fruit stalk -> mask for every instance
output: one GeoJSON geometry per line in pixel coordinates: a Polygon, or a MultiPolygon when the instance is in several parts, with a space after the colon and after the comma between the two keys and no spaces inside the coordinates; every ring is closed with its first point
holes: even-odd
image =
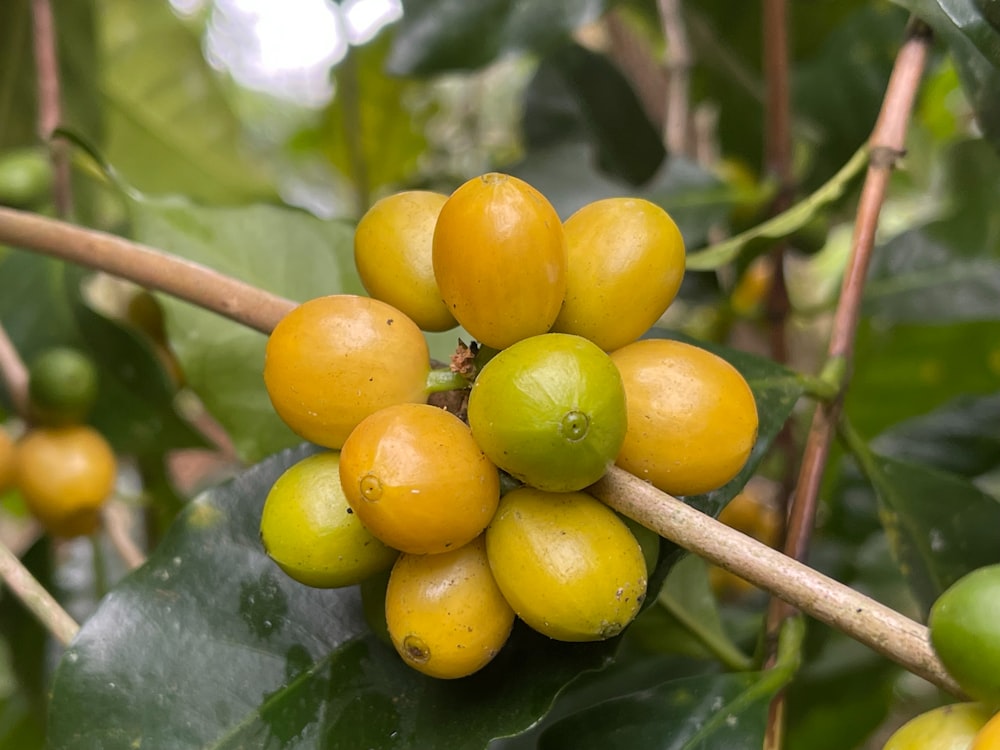
{"type": "Polygon", "coordinates": [[[1,322],[0,323],[0,379],[6,389],[11,402],[16,412],[22,416],[26,416],[28,412],[28,387],[29,379],[28,370],[1,322]]]}
{"type": "Polygon", "coordinates": [[[268,334],[281,318],[295,306],[294,302],[215,271],[207,267],[113,235],[19,210],[0,207],[0,242],[62,259],[133,281],[145,287],[165,292],[268,334]]]}
{"type": "Polygon", "coordinates": [[[79,630],[79,626],[10,550],[0,542],[0,576],[10,589],[63,646],[67,646],[73,639],[79,630]]]}
{"type": "Polygon", "coordinates": [[[880,603],[737,531],[675,498],[666,494],[619,468],[613,467],[606,476],[590,488],[590,492],[616,510],[655,531],[665,538],[734,573],[817,619],[841,631],[957,697],[963,693],[931,650],[926,628],[880,603]]]}

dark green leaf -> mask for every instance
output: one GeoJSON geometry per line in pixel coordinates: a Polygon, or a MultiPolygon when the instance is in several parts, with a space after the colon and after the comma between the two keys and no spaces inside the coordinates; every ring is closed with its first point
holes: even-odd
{"type": "Polygon", "coordinates": [[[896,237],[875,253],[864,299],[864,313],[873,317],[880,324],[899,322],[943,323],[949,321],[1000,320],[1000,257],[961,257],[947,245],[934,241],[924,230],[913,230],[896,237]]]}
{"type": "MultiPolygon", "coordinates": [[[[0,148],[38,143],[37,100],[31,5],[30,0],[4,0],[0,5],[0,148]]],[[[63,110],[61,124],[77,128],[96,138],[101,134],[101,116],[99,103],[94,4],[92,0],[53,3],[63,110]]]]}
{"type": "Polygon", "coordinates": [[[996,542],[996,531],[1000,526],[1000,503],[964,478],[923,465],[884,456],[869,450],[857,440],[851,440],[851,448],[863,471],[876,490],[882,521],[900,568],[924,614],[945,589],[968,572],[979,567],[1000,562],[1000,547],[996,542]]]}
{"type": "MultiPolygon", "coordinates": [[[[134,237],[141,242],[206,265],[260,287],[298,301],[340,292],[362,293],[362,289],[353,266],[353,231],[347,224],[321,220],[300,211],[263,205],[234,208],[198,207],[177,202],[132,201],[134,237]]],[[[262,375],[266,336],[190,304],[164,297],[169,336],[190,385],[231,436],[240,456],[249,463],[301,441],[276,416],[265,391],[262,375]]]]}
{"type": "Polygon", "coordinates": [[[878,453],[911,463],[929,466],[967,478],[973,478],[994,470],[1000,465],[1000,433],[996,430],[1000,420],[1000,394],[980,397],[963,396],[926,415],[902,422],[880,435],[872,442],[872,446],[878,453]]]}
{"type": "MultiPolygon", "coordinates": [[[[595,144],[599,166],[604,173],[623,180],[632,185],[642,185],[655,175],[666,155],[659,133],[647,117],[637,96],[624,76],[605,57],[574,43],[561,46],[543,61],[535,80],[544,83],[555,74],[561,83],[565,93],[576,105],[583,125],[595,144]]],[[[529,105],[540,97],[529,89],[525,116],[526,124],[534,117],[529,105]]]]}
{"type": "Polygon", "coordinates": [[[268,489],[281,472],[312,449],[300,448],[271,458],[188,505],[148,563],[127,578],[107,596],[61,660],[53,685],[49,731],[52,750],[124,750],[138,746],[162,748],[282,748],[462,750],[485,747],[490,739],[523,731],[547,711],[556,695],[578,674],[605,665],[617,643],[559,644],[520,627],[495,661],[475,676],[457,681],[433,680],[412,670],[366,626],[357,588],[326,590],[308,588],[287,578],[263,552],[258,535],[260,512],[268,489]]]}
{"type": "Polygon", "coordinates": [[[543,734],[539,746],[543,750],[631,750],[635,748],[646,750],[688,750],[718,748],[729,750],[758,750],[763,745],[769,703],[783,682],[766,673],[734,674],[702,676],[665,682],[658,686],[604,702],[586,711],[575,714],[555,724],[543,734]]]}
{"type": "Polygon", "coordinates": [[[101,87],[107,120],[106,158],[136,189],[153,194],[180,193],[200,201],[229,203],[274,197],[274,190],[257,167],[253,158],[241,148],[241,125],[226,100],[221,85],[203,57],[198,37],[174,15],[168,3],[158,2],[139,5],[128,0],[98,0],[103,59],[101,87]]]}
{"type": "Polygon", "coordinates": [[[1000,33],[986,20],[975,0],[895,0],[925,21],[946,42],[953,57],[966,93],[976,112],[979,125],[994,147],[1000,151],[1000,97],[995,96],[1000,87],[1000,33]]]}
{"type": "Polygon", "coordinates": [[[89,420],[111,443],[117,451],[130,454],[204,445],[204,440],[175,412],[171,394],[165,388],[162,372],[154,354],[135,339],[134,334],[92,310],[83,301],[79,287],[82,272],[58,261],[24,252],[12,252],[0,261],[0,317],[20,355],[27,363],[47,348],[59,345],[78,347],[95,359],[99,369],[99,392],[89,420]]]}
{"type": "Polygon", "coordinates": [[[597,18],[606,6],[604,0],[562,0],[558,2],[526,3],[509,0],[488,0],[473,4],[458,0],[405,0],[403,17],[389,59],[389,68],[399,74],[428,75],[450,70],[466,70],[480,67],[490,62],[502,53],[521,50],[543,51],[552,44],[559,43],[575,28],[597,18]]]}
{"type": "Polygon", "coordinates": [[[1000,371],[1000,322],[969,322],[951,325],[922,325],[898,324],[887,327],[879,326],[877,321],[863,321],[860,327],[855,352],[855,370],[846,400],[847,411],[856,428],[869,438],[901,420],[925,413],[962,394],[984,394],[996,391],[1000,371]]]}

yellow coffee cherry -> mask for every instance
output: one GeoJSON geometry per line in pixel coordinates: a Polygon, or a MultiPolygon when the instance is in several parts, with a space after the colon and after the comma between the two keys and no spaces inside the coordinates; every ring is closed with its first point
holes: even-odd
{"type": "Polygon", "coordinates": [[[380,539],[393,548],[415,554],[438,553],[463,546],[481,534],[495,512],[499,498],[499,475],[497,469],[478,446],[468,426],[455,415],[434,406],[423,404],[400,404],[377,411],[361,422],[344,443],[341,455],[341,480],[347,500],[365,526],[380,539]]]}
{"type": "Polygon", "coordinates": [[[543,195],[525,182],[509,175],[489,173],[465,182],[448,198],[439,215],[433,238],[433,269],[442,297],[452,314],[476,340],[493,348],[502,349],[522,339],[547,332],[556,319],[566,293],[567,252],[562,224],[556,211],[543,195]]]}
{"type": "Polygon", "coordinates": [[[606,351],[617,349],[637,339],[655,323],[668,308],[679,290],[685,269],[685,249],[681,232],[667,212],[649,201],[635,198],[609,198],[590,203],[569,217],[564,224],[568,254],[567,288],[566,297],[552,330],[584,336],[606,351]]]}
{"type": "Polygon", "coordinates": [[[445,679],[461,678],[478,671],[493,659],[508,639],[514,621],[514,613],[494,581],[487,559],[484,540],[480,537],[463,547],[438,555],[402,555],[393,567],[386,592],[385,602],[387,627],[394,647],[408,665],[429,676],[445,679]]]}
{"type": "Polygon", "coordinates": [[[15,478],[15,442],[6,429],[0,426],[0,493],[3,493],[13,485],[15,478]]]}
{"type": "Polygon", "coordinates": [[[424,331],[444,331],[456,326],[457,322],[443,301],[434,274],[432,259],[432,240],[438,216],[447,196],[431,191],[404,191],[382,198],[367,211],[357,225],[354,238],[354,259],[360,277],[369,295],[402,310],[424,331]]]}
{"type": "Polygon", "coordinates": [[[694,495],[717,489],[735,477],[744,466],[756,441],[758,417],[754,396],[747,382],[736,368],[720,357],[699,347],[669,339],[644,339],[628,345],[610,354],[621,374],[626,394],[628,430],[616,464],[665,492],[676,495],[694,495]]]}
{"type": "Polygon", "coordinates": [[[978,731],[969,750],[1000,750],[1000,713],[997,713],[978,731]]]}
{"type": "Polygon", "coordinates": [[[116,458],[111,447],[99,432],[85,425],[31,429],[18,443],[15,454],[16,482],[29,510],[52,535],[70,537],[92,533],[99,526],[99,511],[113,491],[117,472],[116,458]]]}
{"type": "Polygon", "coordinates": [[[507,492],[486,532],[487,551],[492,571],[500,589],[519,617],[534,629],[552,638],[565,641],[596,641],[617,635],[634,619],[646,594],[647,570],[643,550],[623,521],[611,509],[583,492],[555,493],[524,487],[507,492]]]}
{"type": "Polygon", "coordinates": [[[907,722],[890,737],[883,747],[883,750],[969,750],[971,744],[978,731],[984,726],[990,717],[990,711],[980,703],[959,703],[939,707],[921,714],[907,722]]]}
{"type": "Polygon", "coordinates": [[[422,333],[415,323],[399,310],[381,301],[353,295],[331,295],[310,300],[291,310],[275,327],[267,342],[264,367],[264,380],[271,402],[281,419],[301,437],[327,448],[339,449],[357,424],[370,414],[386,406],[407,402],[421,403],[426,401],[426,377],[430,368],[428,347],[422,333]]]}

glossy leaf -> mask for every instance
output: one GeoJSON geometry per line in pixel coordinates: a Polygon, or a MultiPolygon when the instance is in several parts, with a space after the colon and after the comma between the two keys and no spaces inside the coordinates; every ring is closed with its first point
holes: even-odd
{"type": "Polygon", "coordinates": [[[860,327],[855,352],[855,368],[846,400],[846,409],[856,428],[865,436],[870,438],[901,420],[926,413],[960,395],[986,394],[996,391],[1000,367],[1000,322],[966,322],[949,325],[896,324],[885,327],[874,321],[863,321],[860,327]]]}
{"type": "Polygon", "coordinates": [[[520,627],[495,661],[475,676],[455,681],[434,680],[409,669],[366,625],[357,588],[323,590],[306,587],[285,576],[263,552],[258,535],[260,513],[268,488],[283,470],[313,449],[303,447],[271,458],[188,505],[150,560],[108,595],[63,656],[53,684],[49,737],[52,750],[125,750],[138,745],[161,748],[283,748],[462,750],[485,747],[490,739],[520,732],[544,714],[563,687],[579,674],[604,665],[617,643],[559,644],[520,627]]]}
{"type": "Polygon", "coordinates": [[[996,542],[996,531],[1000,526],[1000,503],[964,478],[923,465],[884,456],[868,450],[857,440],[851,442],[851,448],[863,471],[874,487],[879,501],[881,519],[898,563],[917,601],[925,614],[944,590],[965,574],[979,567],[1000,562],[1000,549],[996,542]]]}
{"type": "Polygon", "coordinates": [[[137,4],[126,0],[97,0],[103,58],[101,88],[107,122],[106,157],[135,189],[152,194],[181,193],[198,201],[231,203],[274,197],[274,191],[248,153],[241,149],[241,124],[227,102],[219,81],[204,59],[198,37],[174,15],[168,3],[137,4]]]}
{"type": "MultiPolygon", "coordinates": [[[[144,243],[209,266],[260,287],[297,301],[340,292],[363,293],[353,265],[353,231],[344,223],[320,220],[301,211],[263,205],[234,208],[198,207],[177,202],[132,201],[133,237],[144,243]]],[[[249,463],[301,441],[278,419],[265,390],[262,376],[266,335],[174,298],[163,297],[169,337],[190,385],[231,436],[239,455],[249,463]]]]}
{"type": "Polygon", "coordinates": [[[1000,320],[1000,257],[959,257],[948,247],[932,239],[923,231],[915,230],[895,238],[875,254],[869,282],[865,289],[864,312],[881,322],[936,323],[967,320],[1000,320]]]}
{"type": "Polygon", "coordinates": [[[606,0],[565,0],[549,3],[525,3],[512,0],[486,0],[472,5],[461,0],[407,0],[389,60],[389,69],[398,74],[428,75],[445,71],[475,69],[490,62],[502,53],[523,50],[543,51],[551,45],[561,42],[576,27],[596,19],[604,9],[606,0]]]}
{"type": "MultiPolygon", "coordinates": [[[[658,171],[666,155],[660,134],[647,117],[636,94],[623,74],[604,56],[573,43],[561,46],[544,59],[526,95],[525,120],[530,147],[541,145],[537,134],[533,144],[530,139],[532,129],[538,130],[542,125],[536,121],[542,116],[537,110],[539,105],[550,109],[554,106],[553,99],[569,101],[560,104],[576,109],[581,126],[590,136],[596,150],[598,165],[603,173],[637,186],[649,181],[658,171]]],[[[559,127],[561,137],[565,137],[565,131],[559,127]]]]}
{"type": "Polygon", "coordinates": [[[945,41],[954,59],[967,96],[975,109],[980,127],[995,148],[1000,151],[1000,99],[995,95],[1000,88],[1000,31],[990,24],[975,0],[894,0],[922,18],[945,41]]]}
{"type": "Polygon", "coordinates": [[[769,703],[784,681],[766,673],[741,673],[703,676],[665,682],[658,686],[607,701],[555,724],[544,733],[539,744],[540,750],[629,750],[636,747],[645,750],[688,750],[716,748],[731,750],[758,750],[763,744],[769,703]]]}

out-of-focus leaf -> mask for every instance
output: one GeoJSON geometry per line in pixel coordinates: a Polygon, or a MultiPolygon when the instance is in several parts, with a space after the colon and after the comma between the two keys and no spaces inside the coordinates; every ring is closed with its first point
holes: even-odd
{"type": "Polygon", "coordinates": [[[617,643],[559,644],[521,627],[491,665],[468,679],[445,681],[428,678],[412,670],[366,626],[357,588],[315,590],[286,577],[263,552],[258,533],[261,508],[271,484],[287,467],[313,450],[301,448],[274,456],[225,485],[204,494],[185,509],[148,563],[124,580],[103,601],[63,657],[53,682],[49,732],[50,747],[61,750],[125,750],[141,745],[165,750],[197,748],[301,748],[415,750],[483,748],[489,740],[525,730],[549,709],[555,696],[577,675],[604,665],[617,643]]]}
{"type": "Polygon", "coordinates": [[[81,272],[59,261],[23,252],[12,252],[0,261],[0,318],[23,359],[28,362],[47,348],[59,345],[78,347],[94,359],[99,371],[99,395],[88,419],[109,441],[117,451],[128,454],[160,452],[174,448],[203,446],[205,441],[174,411],[172,400],[163,383],[164,376],[153,353],[136,340],[131,332],[90,309],[82,300],[79,287],[81,272]]]}
{"type": "MultiPolygon", "coordinates": [[[[132,207],[134,237],[141,242],[206,265],[257,286],[301,302],[314,297],[343,292],[364,293],[353,265],[353,230],[344,223],[321,220],[302,211],[263,205],[234,208],[198,207],[177,202],[133,200],[132,207]]],[[[241,458],[250,462],[302,441],[279,420],[267,396],[262,377],[266,336],[239,324],[185,302],[163,296],[169,337],[190,385],[230,435],[241,458]]]]}
{"type": "Polygon", "coordinates": [[[945,589],[965,574],[979,567],[1000,562],[1000,547],[996,542],[996,531],[1000,526],[1000,503],[964,478],[923,465],[879,455],[856,439],[851,441],[851,448],[863,471],[876,490],[882,521],[900,568],[924,614],[945,589]]]}
{"type": "Polygon", "coordinates": [[[428,75],[451,70],[466,70],[481,67],[505,52],[524,50],[542,51],[564,40],[569,33],[582,24],[595,20],[605,8],[606,0],[563,0],[559,2],[525,3],[512,0],[486,0],[474,4],[458,0],[407,0],[389,59],[390,70],[402,74],[428,75]]]}
{"type": "Polygon", "coordinates": [[[100,86],[107,122],[107,139],[104,150],[107,158],[136,189],[153,194],[179,193],[200,201],[233,203],[274,197],[274,191],[249,154],[241,150],[241,125],[227,102],[219,82],[205,60],[197,37],[174,15],[168,3],[134,3],[129,0],[97,0],[103,61],[100,86]]]}
{"type": "Polygon", "coordinates": [[[655,653],[676,654],[705,659],[717,659],[720,655],[728,661],[727,667],[734,669],[749,669],[749,659],[739,651],[724,629],[720,618],[716,599],[709,584],[707,563],[696,555],[686,555],[671,568],[657,597],[655,605],[631,626],[629,637],[641,642],[643,648],[655,653]]]}
{"type": "Polygon", "coordinates": [[[979,258],[1000,259],[1000,216],[996,210],[995,196],[1000,190],[1000,155],[982,138],[961,140],[950,147],[939,160],[943,163],[943,178],[940,190],[947,205],[947,212],[941,219],[928,225],[925,230],[938,242],[947,246],[956,257],[972,259],[979,258]]]}
{"type": "Polygon", "coordinates": [[[687,267],[692,270],[712,270],[736,259],[747,245],[758,240],[775,240],[788,236],[805,227],[828,206],[841,198],[867,164],[868,158],[867,147],[862,147],[842,166],[838,172],[812,194],[780,214],[733,237],[688,255],[687,267]]]}
{"type": "Polygon", "coordinates": [[[868,3],[833,26],[819,50],[794,66],[792,98],[799,128],[812,144],[809,169],[804,181],[806,190],[811,189],[839,168],[868,139],[878,114],[906,23],[906,13],[885,3],[868,3]]]}
{"type": "MultiPolygon", "coordinates": [[[[0,148],[38,143],[37,88],[33,47],[31,0],[4,0],[0,5],[0,148]]],[[[99,137],[101,130],[101,117],[97,87],[97,72],[94,0],[80,0],[76,2],[53,3],[62,100],[62,123],[99,137]]]]}
{"type": "MultiPolygon", "coordinates": [[[[598,164],[603,172],[633,185],[642,185],[655,175],[666,155],[659,133],[647,117],[637,96],[624,76],[602,55],[592,52],[577,44],[571,43],[559,47],[543,61],[534,81],[544,84],[557,76],[563,92],[544,91],[541,95],[550,100],[553,94],[569,97],[577,107],[582,123],[595,145],[598,164]]],[[[530,105],[540,97],[529,89],[525,117],[527,128],[534,114],[530,105]]]]}
{"type": "Polygon", "coordinates": [[[298,145],[315,147],[322,151],[337,170],[355,186],[355,191],[366,204],[355,208],[363,214],[372,195],[389,186],[400,185],[413,177],[426,144],[424,129],[430,111],[414,111],[412,94],[415,85],[412,81],[387,75],[383,66],[392,39],[388,29],[367,45],[350,47],[347,56],[334,68],[335,96],[316,128],[297,137],[298,145]]]}
{"type": "Polygon", "coordinates": [[[646,750],[694,750],[698,748],[725,748],[729,750],[757,750],[763,745],[769,703],[784,681],[766,673],[740,673],[734,674],[701,676],[665,682],[658,686],[604,702],[588,710],[572,715],[550,727],[542,736],[539,745],[542,750],[630,750],[637,747],[646,750]]]}
{"type": "Polygon", "coordinates": [[[967,478],[973,478],[993,470],[1000,465],[1000,432],[996,429],[1000,421],[1000,395],[995,394],[981,397],[961,396],[931,413],[902,422],[880,435],[872,442],[872,446],[878,453],[911,463],[929,466],[967,478]]]}
{"type": "Polygon", "coordinates": [[[1000,371],[1000,322],[968,322],[950,325],[922,325],[900,324],[882,327],[875,321],[863,321],[859,329],[855,353],[855,369],[846,400],[846,409],[856,428],[865,436],[870,438],[899,421],[925,413],[962,394],[986,394],[996,392],[1000,371]]]}
{"type": "Polygon", "coordinates": [[[996,149],[1000,151],[1000,97],[995,96],[1000,87],[1000,32],[990,24],[974,0],[893,0],[914,13],[927,23],[947,44],[953,57],[968,98],[976,112],[980,127],[996,149]]]}
{"type": "Polygon", "coordinates": [[[962,257],[945,245],[934,240],[924,230],[913,230],[896,237],[875,253],[864,297],[864,312],[883,324],[887,322],[926,323],[944,323],[950,321],[1000,320],[1000,256],[962,257]]]}

